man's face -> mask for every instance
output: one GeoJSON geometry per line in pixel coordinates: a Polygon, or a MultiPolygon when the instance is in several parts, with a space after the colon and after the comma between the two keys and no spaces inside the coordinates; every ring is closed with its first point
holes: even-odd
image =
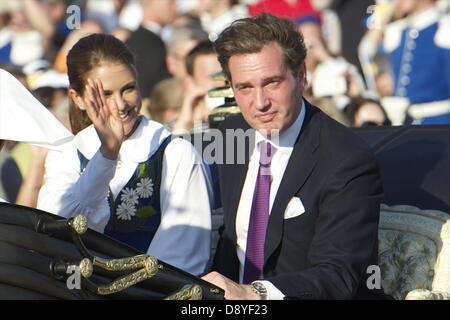
{"type": "MultiPolygon", "coordinates": [[[[200,12],[211,12],[217,5],[218,0],[198,0],[197,3],[197,7],[196,9],[200,12]]],[[[224,0],[219,0],[222,1],[224,0]]]]}
{"type": "Polygon", "coordinates": [[[141,5],[146,6],[147,10],[152,11],[152,15],[157,21],[157,22],[163,26],[170,24],[174,21],[177,16],[177,12],[178,8],[176,0],[141,0],[141,5]]]}
{"type": "Polygon", "coordinates": [[[180,79],[184,77],[187,73],[186,69],[185,60],[186,55],[198,44],[198,41],[190,39],[191,40],[181,40],[176,44],[175,49],[167,54],[166,61],[170,73],[175,77],[180,79]]]}
{"type": "Polygon", "coordinates": [[[193,79],[196,85],[201,87],[207,90],[224,85],[224,81],[220,80],[214,80],[212,76],[216,73],[222,70],[219,62],[215,53],[209,54],[198,55],[194,62],[193,67],[193,79]]]}
{"type": "Polygon", "coordinates": [[[301,102],[304,85],[305,69],[303,64],[295,78],[292,73],[284,61],[283,54],[281,49],[277,43],[273,42],[264,46],[260,52],[256,53],[234,55],[229,60],[228,65],[232,81],[232,86],[237,104],[238,104],[245,119],[250,126],[256,130],[261,131],[267,130],[268,134],[272,130],[277,130],[281,133],[292,125],[297,118],[301,110],[301,102]]]}

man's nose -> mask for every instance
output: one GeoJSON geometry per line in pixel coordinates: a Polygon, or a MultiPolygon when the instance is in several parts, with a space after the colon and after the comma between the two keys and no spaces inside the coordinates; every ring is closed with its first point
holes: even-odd
{"type": "Polygon", "coordinates": [[[262,110],[268,107],[270,103],[270,101],[267,95],[264,91],[264,89],[258,89],[256,90],[255,105],[258,110],[262,110]]]}

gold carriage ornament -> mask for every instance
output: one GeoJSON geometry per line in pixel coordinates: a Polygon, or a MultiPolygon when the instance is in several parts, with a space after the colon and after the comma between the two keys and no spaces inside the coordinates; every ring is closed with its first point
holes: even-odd
{"type": "Polygon", "coordinates": [[[223,290],[204,280],[164,262],[150,255],[144,254],[129,246],[88,228],[87,218],[83,214],[67,219],[40,210],[7,203],[0,203],[0,298],[19,299],[26,296],[39,299],[43,296],[61,299],[144,299],[167,300],[222,300],[224,296],[223,290]],[[68,282],[75,268],[79,277],[80,287],[69,288],[68,282]]]}
{"type": "Polygon", "coordinates": [[[234,98],[234,94],[229,82],[226,78],[225,74],[221,71],[214,74],[213,77],[214,80],[221,80],[225,81],[225,86],[217,87],[212,89],[208,91],[208,96],[212,98],[220,97],[224,99],[224,104],[217,107],[213,109],[212,113],[208,117],[209,128],[217,128],[222,121],[228,116],[241,113],[240,109],[237,104],[234,98]]]}
{"type": "MultiPolygon", "coordinates": [[[[91,254],[84,244],[80,236],[84,234],[88,229],[88,224],[87,219],[84,215],[80,214],[64,222],[47,224],[43,223],[41,229],[51,233],[59,229],[66,228],[70,230],[72,234],[72,239],[75,245],[84,257],[78,265],[84,284],[84,288],[97,295],[110,295],[124,290],[146,280],[151,278],[157,274],[159,270],[163,270],[164,266],[160,264],[157,258],[144,254],[124,258],[114,259],[105,259],[91,254]],[[94,266],[98,267],[104,270],[114,272],[132,272],[121,276],[106,285],[97,285],[88,279],[93,273],[94,266]]],[[[203,296],[202,288],[196,284],[187,284],[178,290],[168,295],[164,300],[201,300],[203,296]]],[[[216,294],[220,292],[215,288],[211,288],[209,292],[216,294]]],[[[61,270],[61,267],[53,266],[54,270],[61,270]]],[[[67,273],[63,266],[62,271],[67,273]]]]}

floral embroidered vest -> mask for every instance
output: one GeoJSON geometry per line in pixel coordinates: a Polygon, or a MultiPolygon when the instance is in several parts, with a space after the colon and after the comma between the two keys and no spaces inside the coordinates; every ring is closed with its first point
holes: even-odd
{"type": "MultiPolygon", "coordinates": [[[[110,218],[104,232],[104,234],[127,244],[145,253],[146,253],[151,242],[159,226],[161,218],[160,199],[160,191],[163,157],[165,148],[172,138],[169,135],[162,143],[154,154],[147,160],[138,164],[133,174],[127,183],[120,191],[115,200],[110,189],[107,196],[111,211],[110,218]]],[[[80,159],[80,172],[83,172],[89,161],[78,150],[78,155],[80,159]]]]}

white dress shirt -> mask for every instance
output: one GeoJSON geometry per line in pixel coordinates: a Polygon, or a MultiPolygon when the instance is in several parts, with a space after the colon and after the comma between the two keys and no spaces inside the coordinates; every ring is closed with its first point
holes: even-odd
{"type": "MultiPolygon", "coordinates": [[[[264,136],[255,130],[255,146],[251,154],[247,173],[237,211],[236,222],[237,248],[237,254],[240,264],[240,282],[242,283],[243,279],[245,260],[245,255],[247,240],[248,228],[254,190],[258,174],[260,156],[259,147],[261,141],[266,141],[272,145],[272,156],[270,168],[272,177],[270,192],[270,211],[272,206],[285,170],[293,149],[296,140],[300,132],[305,116],[305,106],[302,100],[302,109],[296,121],[287,129],[279,135],[278,141],[266,140],[264,136]]],[[[265,285],[268,292],[268,299],[281,299],[285,296],[269,281],[261,281],[265,285]]]]}
{"type": "Polygon", "coordinates": [[[163,27],[159,24],[153,21],[146,21],[142,23],[142,26],[146,29],[158,35],[160,35],[162,31],[163,27]]]}
{"type": "MultiPolygon", "coordinates": [[[[115,198],[130,179],[139,163],[145,161],[154,154],[162,142],[171,133],[158,123],[141,116],[141,122],[132,136],[122,143],[118,160],[105,159],[99,150],[100,141],[92,125],[77,134],[74,140],[66,145],[63,152],[49,152],[46,163],[45,183],[39,194],[38,208],[68,218],[80,213],[86,215],[89,227],[102,233],[109,220],[110,210],[107,199],[108,187],[115,198]],[[90,160],[82,175],[80,175],[80,161],[77,154],[77,149],[81,151],[86,158],[90,160]]],[[[169,143],[164,151],[160,193],[161,223],[146,253],[197,276],[203,272],[210,256],[212,188],[209,169],[204,163],[190,142],[176,137],[169,143]]]]}

